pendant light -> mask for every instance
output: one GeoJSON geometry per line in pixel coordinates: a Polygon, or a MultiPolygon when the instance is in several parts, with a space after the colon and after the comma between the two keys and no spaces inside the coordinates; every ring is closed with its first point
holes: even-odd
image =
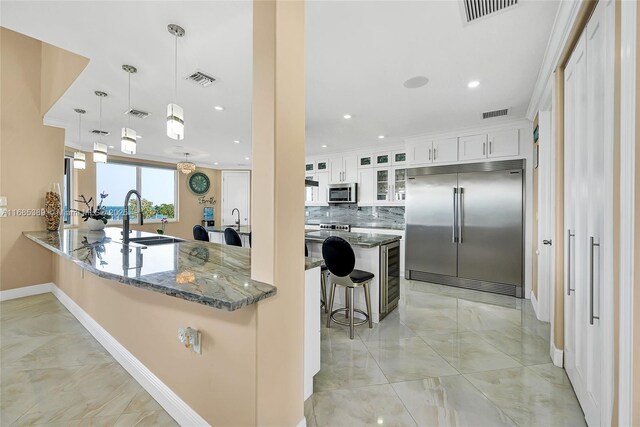
{"type": "Polygon", "coordinates": [[[99,110],[99,114],[100,118],[99,123],[99,128],[100,132],[99,141],[94,143],[93,155],[93,159],[94,163],[107,163],[107,145],[102,143],[102,99],[108,95],[105,92],[95,91],[95,95],[99,97],[99,103],[100,101],[99,110]]]}
{"type": "Polygon", "coordinates": [[[174,96],[173,103],[168,104],[167,109],[167,136],[175,140],[182,140],[184,137],[184,116],[182,107],[176,104],[177,98],[178,64],[178,37],[183,37],[185,34],[185,30],[181,27],[175,24],[169,24],[167,28],[170,34],[174,35],[175,39],[174,74],[174,96]]]}
{"type": "Polygon", "coordinates": [[[191,173],[195,171],[196,167],[197,166],[193,163],[188,161],[188,157],[190,153],[184,153],[185,155],[185,160],[186,161],[177,163],[177,170],[186,175],[191,173]]]}
{"type": "MultiPolygon", "coordinates": [[[[136,135],[136,131],[130,128],[130,115],[128,115],[128,124],[126,128],[122,128],[121,139],[121,151],[126,154],[132,155],[136,155],[136,146],[137,140],[136,135]]],[[[123,65],[122,68],[124,71],[128,73],[128,110],[131,110],[131,74],[137,73],[137,68],[130,65],[123,65]]]]}
{"type": "MultiPolygon", "coordinates": [[[[74,154],[74,169],[85,169],[86,165],[85,158],[85,153],[77,150],[74,154]]],[[[77,108],[73,110],[78,114],[79,121],[78,134],[78,144],[81,148],[81,119],[82,115],[86,113],[86,111],[82,109],[77,108]]]]}

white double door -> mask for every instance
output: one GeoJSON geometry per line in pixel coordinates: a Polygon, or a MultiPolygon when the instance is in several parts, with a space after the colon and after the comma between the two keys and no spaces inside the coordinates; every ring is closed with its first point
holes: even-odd
{"type": "Polygon", "coordinates": [[[608,320],[603,319],[605,293],[612,292],[612,282],[605,272],[605,261],[612,250],[609,237],[612,232],[610,224],[605,224],[606,211],[611,205],[611,195],[606,183],[611,181],[604,175],[613,173],[607,163],[611,157],[604,152],[612,149],[607,133],[611,131],[606,118],[607,100],[606,93],[610,77],[606,73],[606,61],[610,56],[608,31],[612,31],[607,7],[613,8],[612,2],[600,1],[565,68],[565,158],[564,162],[565,246],[565,340],[564,356],[565,367],[589,425],[596,426],[607,423],[604,411],[608,396],[603,391],[608,380],[606,373],[606,352],[610,351],[609,341],[604,333],[608,320]]]}

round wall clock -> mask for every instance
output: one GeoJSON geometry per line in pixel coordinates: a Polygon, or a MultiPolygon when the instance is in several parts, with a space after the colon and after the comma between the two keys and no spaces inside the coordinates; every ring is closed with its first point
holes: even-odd
{"type": "Polygon", "coordinates": [[[191,192],[197,195],[204,195],[209,191],[210,187],[210,182],[209,177],[205,174],[201,172],[193,172],[187,179],[187,186],[191,192]]]}

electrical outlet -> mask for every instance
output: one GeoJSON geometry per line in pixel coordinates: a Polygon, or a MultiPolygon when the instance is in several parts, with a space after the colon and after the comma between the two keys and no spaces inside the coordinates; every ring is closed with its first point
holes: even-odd
{"type": "Polygon", "coordinates": [[[181,343],[187,348],[196,353],[201,354],[201,332],[190,327],[184,328],[178,328],[178,338],[181,343]]]}

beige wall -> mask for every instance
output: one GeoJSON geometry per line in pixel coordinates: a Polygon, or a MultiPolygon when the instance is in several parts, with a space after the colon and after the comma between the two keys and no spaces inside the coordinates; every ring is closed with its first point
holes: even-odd
{"type": "Polygon", "coordinates": [[[261,426],[294,426],[304,419],[303,398],[304,284],[304,174],[303,170],[305,133],[304,62],[304,3],[300,1],[255,1],[253,12],[253,78],[253,106],[252,137],[253,141],[252,208],[253,245],[252,252],[252,278],[278,286],[278,295],[258,304],[257,367],[257,423],[261,426]]]}
{"type": "MultiPolygon", "coordinates": [[[[640,278],[640,198],[636,194],[634,209],[635,214],[634,233],[634,296],[633,307],[634,321],[633,338],[634,347],[633,368],[632,395],[634,399],[632,418],[632,425],[636,426],[640,426],[640,320],[640,278]]],[[[635,144],[635,190],[640,189],[640,149],[638,141],[640,141],[640,31],[637,27],[636,34],[636,91],[635,104],[636,115],[635,144]]],[[[640,25],[640,7],[637,7],[636,25],[640,25]]]]}
{"type": "MultiPolygon", "coordinates": [[[[88,63],[88,59],[73,54],[4,28],[0,28],[1,61],[0,144],[0,195],[8,198],[8,209],[44,209],[44,197],[50,183],[63,181],[64,130],[43,125],[42,119],[47,110],[66,90],[88,63]],[[43,84],[45,74],[51,76],[51,80],[43,84]]],[[[39,216],[11,216],[0,219],[0,290],[4,290],[52,281],[51,253],[45,249],[34,245],[20,234],[24,231],[45,229],[44,217],[39,216]]]]}
{"type": "MultiPolygon", "coordinates": [[[[103,279],[87,272],[82,275],[81,269],[70,261],[56,255],[53,262],[55,283],[110,334],[201,416],[214,426],[255,426],[256,382],[256,305],[230,312],[209,307],[177,298],[103,279]],[[178,341],[177,329],[186,325],[202,331],[202,354],[198,355],[184,348],[178,341]]],[[[30,249],[39,246],[30,241],[30,249]]]]}
{"type": "MultiPolygon", "coordinates": [[[[168,223],[165,230],[165,234],[187,239],[193,239],[192,229],[195,224],[201,224],[203,207],[208,205],[199,205],[197,196],[190,192],[187,186],[187,176],[179,172],[178,193],[178,221],[168,223]]],[[[89,198],[90,196],[96,198],[98,192],[103,190],[96,188],[96,166],[92,159],[92,153],[86,153],[86,170],[74,170],[74,200],[82,194],[89,198]]],[[[221,180],[221,170],[197,167],[197,171],[205,173],[211,181],[210,191],[204,196],[207,198],[213,196],[217,202],[215,206],[216,224],[220,226],[221,180]]],[[[140,230],[155,233],[160,226],[157,222],[146,222],[141,226],[132,221],[131,229],[140,230]]],[[[155,165],[175,167],[174,164],[142,160],[135,158],[136,163],[143,163],[151,166],[155,165]]],[[[107,204],[119,206],[123,204],[124,200],[113,200],[107,199],[107,204]]],[[[80,218],[76,217],[73,224],[84,228],[83,222],[80,218]]],[[[110,155],[109,158],[124,161],[132,159],[110,155]]],[[[110,226],[121,227],[121,224],[114,223],[110,226]]],[[[74,208],[82,208],[74,202],[74,208]]],[[[67,152],[73,152],[72,148],[67,148],[67,152]]]]}

